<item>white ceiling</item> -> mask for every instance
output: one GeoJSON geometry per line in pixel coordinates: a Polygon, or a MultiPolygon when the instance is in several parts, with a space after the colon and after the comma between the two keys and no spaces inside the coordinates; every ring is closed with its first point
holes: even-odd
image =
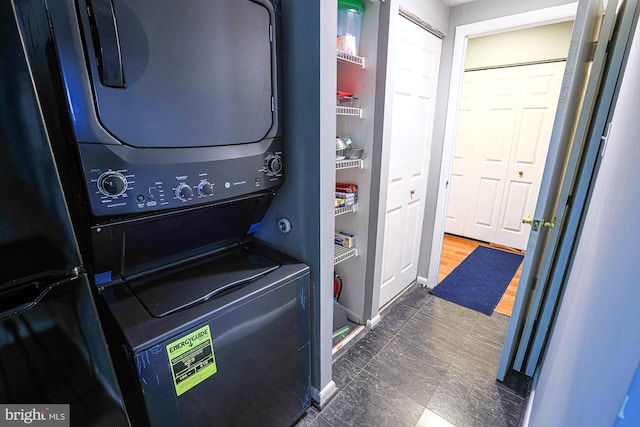
{"type": "Polygon", "coordinates": [[[440,0],[448,6],[451,7],[459,5],[464,3],[468,3],[476,0],[440,0]]]}

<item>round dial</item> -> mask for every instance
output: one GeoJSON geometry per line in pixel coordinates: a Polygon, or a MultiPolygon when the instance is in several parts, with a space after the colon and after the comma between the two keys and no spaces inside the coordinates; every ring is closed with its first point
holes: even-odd
{"type": "Polygon", "coordinates": [[[266,165],[266,172],[268,176],[272,176],[276,175],[282,171],[283,165],[282,159],[279,155],[271,154],[266,157],[265,161],[266,165]]]}
{"type": "Polygon", "coordinates": [[[206,180],[199,182],[197,189],[198,194],[202,196],[208,196],[213,194],[213,185],[206,180]]]}
{"type": "Polygon", "coordinates": [[[106,196],[115,197],[122,195],[126,191],[127,187],[127,180],[125,176],[118,172],[113,171],[109,171],[104,173],[98,178],[97,185],[100,192],[106,196]]]}
{"type": "Polygon", "coordinates": [[[176,197],[180,200],[185,201],[193,196],[193,192],[192,188],[188,185],[183,183],[183,184],[178,185],[178,187],[176,187],[175,192],[176,197]]]}

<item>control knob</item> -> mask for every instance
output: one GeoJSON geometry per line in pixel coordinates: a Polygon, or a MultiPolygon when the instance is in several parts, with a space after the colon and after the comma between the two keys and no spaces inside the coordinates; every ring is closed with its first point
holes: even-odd
{"type": "Polygon", "coordinates": [[[116,197],[121,195],[126,192],[127,186],[127,180],[125,176],[118,172],[113,171],[109,171],[104,173],[99,177],[97,182],[98,190],[103,194],[110,197],[116,197]]]}
{"type": "Polygon", "coordinates": [[[280,155],[274,154],[270,154],[265,158],[266,168],[266,172],[268,176],[274,176],[281,172],[283,167],[283,163],[280,155]]]}
{"type": "Polygon", "coordinates": [[[199,195],[204,196],[209,196],[213,194],[213,185],[206,180],[203,180],[198,184],[197,191],[199,195]]]}
{"type": "Polygon", "coordinates": [[[175,190],[175,194],[176,198],[180,200],[185,201],[189,199],[193,196],[193,192],[192,188],[188,185],[184,183],[182,183],[177,186],[175,190]]]}

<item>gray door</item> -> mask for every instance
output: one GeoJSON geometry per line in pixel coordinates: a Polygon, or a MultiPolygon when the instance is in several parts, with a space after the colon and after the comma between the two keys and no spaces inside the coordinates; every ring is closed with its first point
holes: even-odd
{"type": "Polygon", "coordinates": [[[552,138],[558,145],[548,158],[542,185],[548,187],[543,197],[539,198],[535,216],[531,224],[532,229],[527,256],[522,275],[525,279],[520,283],[497,375],[498,380],[503,380],[511,368],[532,376],[538,364],[558,301],[559,292],[577,233],[581,214],[594,164],[593,153],[597,152],[613,96],[613,91],[627,43],[636,2],[621,8],[616,17],[616,2],[609,3],[601,25],[601,6],[599,0],[584,0],[579,4],[561,97],[552,138]],[[594,55],[590,55],[591,34],[596,34],[597,42],[594,55]],[[615,38],[607,50],[616,27],[615,38]],[[565,78],[573,73],[571,81],[565,78]]]}

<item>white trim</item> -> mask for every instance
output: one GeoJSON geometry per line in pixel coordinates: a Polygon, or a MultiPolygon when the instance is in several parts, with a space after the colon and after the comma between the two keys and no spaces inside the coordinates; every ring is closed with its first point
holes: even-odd
{"type": "Polygon", "coordinates": [[[431,288],[428,282],[428,278],[423,277],[421,276],[417,276],[417,280],[416,278],[417,283],[423,287],[430,289],[434,288],[432,286],[431,288]]]}
{"type": "Polygon", "coordinates": [[[573,19],[576,13],[578,2],[488,20],[456,27],[453,52],[450,84],[441,163],[432,246],[428,272],[427,287],[436,287],[438,277],[447,210],[449,183],[452,166],[458,115],[464,69],[464,63],[468,39],[471,38],[566,21],[573,19]]]}
{"type": "Polygon", "coordinates": [[[335,383],[332,379],[320,392],[316,387],[311,387],[311,396],[316,403],[319,408],[323,409],[326,404],[330,401],[337,392],[337,388],[335,383]]]}
{"type": "Polygon", "coordinates": [[[532,386],[528,397],[525,405],[524,412],[521,418],[521,426],[525,427],[529,426],[531,420],[532,410],[533,405],[536,393],[536,390],[540,374],[539,371],[534,374],[532,381],[532,386]]]}
{"type": "Polygon", "coordinates": [[[367,320],[366,325],[367,329],[372,329],[376,327],[380,322],[381,321],[381,317],[379,313],[371,319],[369,320],[367,320]]]}
{"type": "Polygon", "coordinates": [[[529,426],[531,418],[532,409],[533,403],[535,396],[535,389],[532,389],[528,397],[525,408],[524,414],[522,418],[522,426],[529,426]]]}

